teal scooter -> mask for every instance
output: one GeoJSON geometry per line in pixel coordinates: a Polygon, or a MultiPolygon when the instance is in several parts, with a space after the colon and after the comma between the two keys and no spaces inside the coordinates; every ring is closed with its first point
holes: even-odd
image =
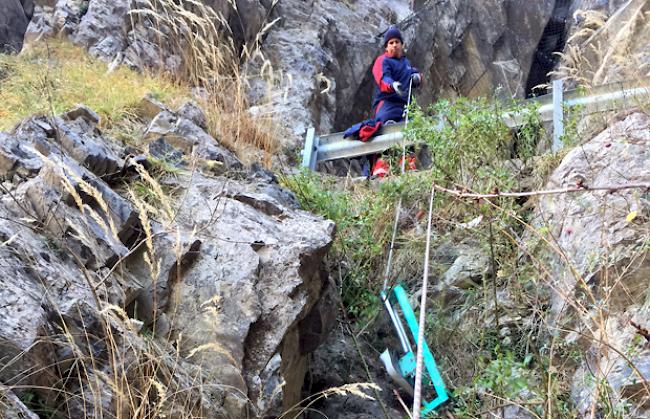
{"type": "MultiPolygon", "coordinates": [[[[409,302],[406,292],[401,285],[397,285],[391,290],[382,292],[381,297],[395,330],[401,346],[401,356],[396,356],[388,348],[381,354],[380,358],[391,378],[408,393],[413,397],[416,369],[416,358],[411,343],[404,327],[402,317],[406,322],[411,333],[412,341],[417,345],[419,328],[415,314],[409,302]],[[401,310],[401,313],[395,308],[397,304],[401,310]]],[[[439,372],[434,358],[425,340],[422,345],[423,360],[426,371],[423,371],[422,382],[423,389],[435,391],[436,397],[428,401],[422,398],[422,408],[421,412],[423,416],[432,411],[448,400],[449,397],[442,378],[439,372]]]]}

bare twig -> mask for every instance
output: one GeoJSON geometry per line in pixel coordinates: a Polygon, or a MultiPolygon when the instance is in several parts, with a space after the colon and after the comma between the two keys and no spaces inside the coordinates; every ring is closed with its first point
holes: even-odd
{"type": "Polygon", "coordinates": [[[456,196],[460,198],[478,199],[482,199],[502,197],[522,197],[561,194],[590,191],[601,191],[614,192],[629,189],[645,189],[650,190],[650,182],[644,183],[633,183],[618,185],[609,185],[589,186],[584,184],[580,184],[572,187],[524,192],[506,192],[496,191],[492,193],[483,194],[479,193],[472,193],[461,190],[448,189],[440,186],[434,183],[433,186],[437,191],[456,196]]]}
{"type": "Polygon", "coordinates": [[[650,346],[650,330],[644,328],[640,325],[631,320],[630,319],[630,324],[635,328],[637,333],[646,339],[646,346],[650,346]]]}

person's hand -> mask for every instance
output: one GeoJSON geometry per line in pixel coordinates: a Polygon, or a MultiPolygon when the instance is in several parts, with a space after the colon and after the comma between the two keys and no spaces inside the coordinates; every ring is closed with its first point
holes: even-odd
{"type": "Polygon", "coordinates": [[[394,91],[400,96],[405,96],[406,94],[407,93],[403,90],[402,85],[399,81],[395,81],[391,85],[394,91]]]}
{"type": "Polygon", "coordinates": [[[418,73],[413,73],[411,76],[412,85],[416,87],[417,87],[421,84],[422,80],[421,75],[418,73]]]}

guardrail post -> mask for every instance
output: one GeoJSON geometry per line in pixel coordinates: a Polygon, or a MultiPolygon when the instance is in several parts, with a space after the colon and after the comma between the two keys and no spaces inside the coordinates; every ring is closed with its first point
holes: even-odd
{"type": "Polygon", "coordinates": [[[317,156],[317,138],[315,135],[315,127],[309,127],[306,134],[305,144],[303,152],[303,157],[302,166],[308,168],[313,171],[316,170],[317,156]]]}
{"type": "Polygon", "coordinates": [[[555,152],[561,149],[563,145],[561,139],[564,133],[563,114],[563,79],[558,80],[554,80],[552,84],[553,106],[553,136],[552,151],[555,152]]]}

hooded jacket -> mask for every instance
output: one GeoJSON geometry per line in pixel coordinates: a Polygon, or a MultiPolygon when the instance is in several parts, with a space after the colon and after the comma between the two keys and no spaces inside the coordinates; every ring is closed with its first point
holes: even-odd
{"type": "Polygon", "coordinates": [[[373,109],[382,101],[396,102],[403,106],[407,104],[408,100],[407,96],[402,97],[393,90],[392,83],[398,81],[402,84],[403,89],[407,90],[409,85],[410,78],[412,74],[419,73],[419,71],[413,67],[405,56],[398,58],[390,57],[386,52],[377,58],[373,66],[372,72],[376,85],[373,103],[372,105],[373,109]]]}

